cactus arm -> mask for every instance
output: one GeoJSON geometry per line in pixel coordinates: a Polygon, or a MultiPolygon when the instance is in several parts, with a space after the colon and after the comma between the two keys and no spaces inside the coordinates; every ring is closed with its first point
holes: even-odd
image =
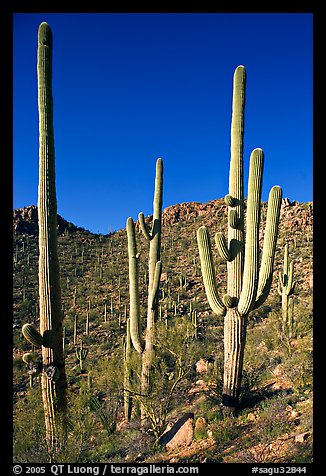
{"type": "Polygon", "coordinates": [[[282,190],[280,186],[273,186],[270,191],[269,196],[264,240],[261,265],[259,273],[259,277],[256,301],[252,309],[255,309],[262,305],[267,298],[272,283],[274,259],[278,233],[278,228],[282,196],[282,190]]]}
{"type": "Polygon", "coordinates": [[[262,183],[262,179],[264,160],[263,150],[259,149],[255,149],[251,154],[250,163],[248,189],[247,212],[246,242],[245,247],[245,257],[243,275],[243,285],[238,305],[238,310],[241,315],[247,315],[255,301],[258,282],[259,258],[259,238],[260,210],[262,183]]]}
{"type": "Polygon", "coordinates": [[[279,272],[278,275],[278,289],[277,287],[278,293],[281,297],[282,295],[283,280],[283,276],[281,272],[279,272]]]}
{"type": "Polygon", "coordinates": [[[294,267],[294,263],[292,260],[288,267],[288,270],[286,287],[285,291],[288,296],[293,293],[294,288],[293,273],[294,267]]]}
{"type": "Polygon", "coordinates": [[[22,333],[26,340],[35,346],[40,347],[44,345],[44,340],[42,335],[35,329],[33,325],[27,323],[23,325],[22,329],[22,333]]]}
{"type": "Polygon", "coordinates": [[[140,314],[139,291],[139,279],[138,258],[136,244],[135,230],[134,223],[131,217],[128,217],[126,226],[127,230],[128,244],[129,268],[129,283],[130,305],[130,327],[131,339],[135,349],[138,353],[142,353],[144,349],[144,343],[141,336],[140,325],[140,314]]]}
{"type": "Polygon", "coordinates": [[[222,232],[217,232],[215,236],[215,240],[216,246],[218,250],[219,255],[226,261],[230,261],[231,260],[231,256],[227,243],[225,236],[222,232]]]}
{"type": "Polygon", "coordinates": [[[224,198],[225,203],[227,206],[232,207],[234,206],[234,202],[233,198],[230,194],[226,194],[224,198]]]}
{"type": "Polygon", "coordinates": [[[239,220],[238,215],[236,210],[232,209],[230,209],[228,213],[228,221],[229,225],[231,228],[236,230],[238,228],[239,224],[239,220]]]}
{"type": "MultiPolygon", "coordinates": [[[[287,275],[288,277],[289,272],[289,268],[288,251],[288,244],[286,244],[284,249],[284,253],[283,270],[283,274],[285,280],[287,275]]],[[[284,281],[283,285],[286,285],[286,282],[284,281]]]]}
{"type": "Polygon", "coordinates": [[[162,262],[160,261],[159,260],[156,264],[154,276],[152,292],[150,303],[151,307],[151,309],[154,309],[156,299],[158,295],[160,280],[162,269],[162,262]]]}
{"type": "Polygon", "coordinates": [[[215,314],[220,316],[224,316],[226,312],[226,308],[218,294],[214,263],[211,251],[210,240],[208,232],[206,228],[203,226],[197,230],[197,237],[202,273],[207,299],[209,303],[211,308],[215,314]]]}
{"type": "Polygon", "coordinates": [[[140,225],[142,230],[143,234],[148,241],[152,240],[153,236],[151,234],[149,230],[149,228],[145,221],[144,215],[141,211],[138,216],[140,225]]]}
{"type": "Polygon", "coordinates": [[[222,299],[224,304],[228,309],[231,308],[235,307],[237,303],[237,299],[228,295],[229,294],[225,294],[222,299]]]}
{"type": "Polygon", "coordinates": [[[279,276],[278,291],[279,295],[284,296],[282,295],[288,296],[292,294],[296,283],[293,279],[294,262],[292,260],[289,264],[288,257],[288,246],[286,243],[284,249],[283,272],[279,271],[279,276]]]}

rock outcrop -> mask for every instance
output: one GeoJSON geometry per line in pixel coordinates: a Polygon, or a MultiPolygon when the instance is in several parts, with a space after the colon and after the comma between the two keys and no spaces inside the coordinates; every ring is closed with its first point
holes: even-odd
{"type": "MultiPolygon", "coordinates": [[[[32,205],[27,207],[15,209],[13,212],[13,232],[17,234],[38,235],[38,209],[36,205],[32,205]]],[[[57,217],[57,225],[58,233],[61,234],[66,231],[71,232],[75,232],[79,230],[83,230],[83,228],[78,227],[62,218],[59,214],[57,217]]]]}

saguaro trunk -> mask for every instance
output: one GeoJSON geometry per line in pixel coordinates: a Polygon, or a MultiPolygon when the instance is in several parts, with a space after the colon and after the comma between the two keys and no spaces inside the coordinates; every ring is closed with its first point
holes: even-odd
{"type": "Polygon", "coordinates": [[[262,304],[268,296],[272,280],[274,257],[277,237],[279,216],[282,193],[280,186],[275,186],[271,189],[269,197],[265,234],[261,265],[259,270],[259,234],[262,179],[264,159],[263,151],[258,148],[253,150],[250,159],[247,206],[246,235],[244,227],[243,147],[246,73],[244,66],[239,66],[234,73],[231,136],[231,153],[229,183],[229,192],[225,197],[225,202],[228,207],[228,242],[223,233],[216,233],[215,240],[220,256],[227,261],[227,294],[221,299],[218,294],[214,262],[211,250],[209,235],[205,227],[199,227],[197,235],[203,278],[208,302],[215,313],[225,317],[224,326],[224,377],[222,401],[225,411],[234,413],[238,405],[241,383],[246,335],[246,325],[249,312],[262,304]]]}
{"type": "MultiPolygon", "coordinates": [[[[156,165],[155,187],[153,205],[153,216],[149,255],[148,270],[148,292],[147,323],[145,339],[145,347],[142,358],[141,387],[141,394],[148,395],[150,386],[150,371],[152,366],[154,341],[154,325],[158,316],[157,295],[158,283],[155,283],[155,272],[157,269],[157,263],[160,263],[161,253],[161,227],[163,176],[163,162],[159,159],[156,165]],[[153,289],[156,294],[153,296],[153,289]]],[[[144,413],[141,418],[145,419],[144,413]]]]}
{"type": "MultiPolygon", "coordinates": [[[[228,279],[227,284],[227,294],[238,301],[241,293],[244,255],[244,215],[243,152],[244,117],[246,75],[244,68],[239,67],[234,74],[231,133],[231,154],[229,180],[229,193],[233,200],[232,207],[229,207],[228,234],[228,245],[232,259],[227,262],[228,279]],[[230,214],[235,213],[236,221],[236,227],[232,222],[230,214]]],[[[245,322],[236,308],[228,308],[225,319],[224,332],[224,362],[223,405],[233,411],[237,404],[242,372],[245,336],[245,322]]]]}
{"type": "Polygon", "coordinates": [[[57,248],[57,206],[55,184],[55,165],[53,119],[52,78],[52,34],[50,28],[46,23],[42,23],[39,28],[38,37],[38,62],[37,66],[38,80],[39,136],[39,179],[38,202],[39,242],[39,295],[40,317],[40,332],[43,336],[44,342],[42,348],[43,370],[41,379],[46,431],[46,439],[51,459],[54,459],[56,454],[60,447],[60,440],[65,437],[66,389],[66,378],[62,340],[63,336],[62,325],[61,292],[60,285],[59,264],[57,248]]]}
{"type": "MultiPolygon", "coordinates": [[[[150,230],[146,223],[143,213],[139,213],[139,220],[142,231],[145,237],[150,243],[148,267],[149,273],[147,312],[147,322],[144,340],[141,335],[141,326],[139,296],[138,269],[138,257],[136,242],[134,223],[130,216],[127,220],[127,226],[129,265],[129,283],[130,305],[130,332],[133,345],[136,351],[142,355],[141,384],[141,393],[145,399],[149,394],[150,390],[150,373],[152,366],[154,352],[155,324],[158,314],[158,295],[162,264],[160,259],[161,251],[161,228],[162,206],[163,178],[163,162],[160,157],[156,163],[156,169],[152,226],[150,230]]],[[[141,418],[144,426],[146,423],[146,414],[144,405],[141,405],[141,418]]]]}

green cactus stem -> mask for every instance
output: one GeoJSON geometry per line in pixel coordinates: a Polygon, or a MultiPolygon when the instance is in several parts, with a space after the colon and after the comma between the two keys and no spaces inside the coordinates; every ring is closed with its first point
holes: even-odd
{"type": "Polygon", "coordinates": [[[215,240],[219,254],[227,263],[227,293],[222,300],[219,296],[209,234],[205,227],[200,227],[197,232],[197,237],[202,273],[207,299],[214,313],[225,317],[224,334],[224,377],[222,403],[226,412],[234,413],[238,407],[246,336],[246,327],[247,317],[250,312],[264,303],[269,293],[272,280],[274,259],[278,230],[282,191],[279,186],[272,187],[269,197],[262,257],[259,268],[259,236],[261,197],[264,156],[262,149],[256,147],[251,154],[249,171],[246,228],[246,235],[244,228],[243,146],[246,73],[244,66],[239,66],[234,72],[231,133],[231,153],[229,183],[229,192],[225,197],[225,202],[228,207],[228,242],[222,233],[216,233],[215,240]]]}
{"type": "Polygon", "coordinates": [[[74,333],[73,342],[75,346],[77,343],[77,339],[78,323],[78,316],[79,315],[75,314],[74,319],[74,333]]]}
{"type": "Polygon", "coordinates": [[[135,227],[134,222],[131,217],[128,217],[126,226],[128,241],[129,272],[129,285],[130,307],[129,316],[130,314],[130,331],[132,344],[137,352],[141,354],[145,347],[143,339],[142,340],[141,324],[139,293],[139,256],[137,252],[136,242],[135,227]]]}
{"type": "Polygon", "coordinates": [[[26,340],[36,347],[40,347],[43,346],[44,342],[43,336],[35,329],[33,325],[27,323],[23,325],[22,329],[22,333],[26,340]]]}
{"type": "Polygon", "coordinates": [[[209,303],[211,308],[216,315],[220,316],[224,316],[226,312],[225,306],[218,293],[214,261],[212,256],[210,238],[207,229],[203,226],[198,229],[197,234],[200,262],[201,260],[201,267],[202,273],[207,299],[209,303]]]}
{"type": "Polygon", "coordinates": [[[86,318],[85,331],[85,335],[88,336],[89,334],[89,311],[87,311],[86,318]]]}
{"type": "Polygon", "coordinates": [[[93,386],[93,378],[91,372],[89,371],[87,375],[87,387],[88,391],[91,391],[93,386]]]}
{"type": "Polygon", "coordinates": [[[57,246],[57,206],[55,180],[55,163],[53,117],[52,78],[52,33],[48,24],[44,22],[39,25],[38,36],[38,53],[37,67],[38,89],[39,131],[39,176],[38,199],[39,251],[39,298],[40,320],[40,333],[44,338],[50,333],[51,347],[42,346],[43,369],[53,365],[59,370],[57,379],[49,379],[44,371],[41,376],[42,394],[45,419],[46,439],[50,459],[55,460],[57,454],[65,443],[67,398],[66,391],[67,384],[62,343],[62,321],[59,264],[57,246]]]}
{"type": "Polygon", "coordinates": [[[229,207],[230,207],[234,206],[234,202],[233,198],[230,194],[226,194],[224,198],[225,204],[229,207]]]}
{"type": "Polygon", "coordinates": [[[191,317],[193,330],[193,337],[194,339],[198,339],[198,323],[197,314],[197,310],[193,310],[191,313],[191,317]]]}
{"type": "Polygon", "coordinates": [[[22,359],[23,362],[27,364],[34,361],[35,359],[35,357],[33,353],[28,352],[28,353],[23,354],[22,359]]]}
{"type": "Polygon", "coordinates": [[[284,250],[283,271],[279,272],[278,293],[281,297],[282,301],[282,329],[289,337],[292,336],[293,330],[293,305],[290,305],[291,303],[296,283],[293,278],[294,273],[294,261],[289,262],[289,255],[288,244],[285,244],[284,250]]]}
{"type": "MultiPolygon", "coordinates": [[[[150,387],[150,371],[152,366],[154,346],[154,324],[158,319],[159,286],[162,269],[161,257],[162,209],[163,177],[163,162],[160,157],[156,162],[156,169],[153,208],[152,224],[150,228],[145,221],[143,213],[139,213],[139,221],[141,229],[145,238],[149,243],[148,278],[147,323],[145,339],[142,338],[141,331],[141,322],[139,298],[139,267],[134,224],[132,218],[128,218],[126,227],[128,240],[129,272],[130,318],[130,327],[131,339],[136,351],[142,355],[141,386],[141,391],[142,395],[148,395],[150,387]]],[[[145,424],[146,414],[143,407],[141,409],[142,419],[142,423],[145,424]]]]}
{"type": "Polygon", "coordinates": [[[83,347],[83,341],[81,341],[79,349],[76,349],[75,354],[76,352],[76,356],[79,362],[80,370],[83,371],[84,369],[84,363],[88,354],[88,350],[83,347]]]}
{"type": "Polygon", "coordinates": [[[133,375],[131,364],[132,344],[130,334],[130,319],[127,319],[126,331],[126,335],[123,340],[123,347],[124,369],[124,416],[127,421],[130,421],[131,417],[132,407],[131,386],[132,380],[132,373],[133,375]]]}

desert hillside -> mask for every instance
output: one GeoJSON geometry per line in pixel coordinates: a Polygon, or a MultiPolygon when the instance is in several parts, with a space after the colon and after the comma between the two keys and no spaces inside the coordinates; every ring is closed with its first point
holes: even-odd
{"type": "MultiPolygon", "coordinates": [[[[71,426],[64,459],[68,462],[174,462],[186,463],[218,462],[312,462],[312,295],[313,291],[312,250],[313,203],[300,203],[283,198],[271,294],[263,306],[249,314],[240,410],[236,417],[226,417],[221,410],[221,390],[223,359],[223,319],[215,316],[208,305],[202,280],[196,234],[201,224],[208,227],[212,240],[217,231],[227,230],[227,208],[222,198],[205,203],[184,203],[171,206],[162,211],[162,269],[156,345],[165,359],[157,363],[153,377],[153,389],[149,405],[168,429],[186,414],[191,422],[184,425],[184,439],[178,443],[157,445],[158,426],[154,422],[146,431],[140,428],[138,399],[134,396],[130,421],[126,421],[123,410],[124,368],[123,340],[129,314],[128,259],[126,230],[122,229],[107,235],[94,234],[58,217],[58,233],[65,353],[71,426]],[[289,245],[289,260],[294,261],[293,328],[290,335],[282,329],[281,302],[278,292],[278,275],[282,270],[285,243],[289,245]],[[91,397],[96,397],[99,407],[90,406],[91,397]],[[87,351],[81,360],[80,342],[87,351]]],[[[45,445],[39,375],[21,360],[25,352],[40,352],[24,339],[21,332],[24,322],[39,324],[38,301],[38,238],[37,207],[31,206],[13,212],[14,236],[13,256],[14,268],[13,350],[14,366],[14,452],[17,462],[47,462],[45,445]]],[[[137,242],[140,258],[139,276],[141,314],[146,317],[148,245],[136,221],[137,242]]],[[[219,288],[224,292],[226,284],[226,266],[213,247],[219,288]]],[[[261,246],[263,242],[267,203],[262,203],[261,246]]],[[[134,351],[132,361],[135,382],[139,366],[139,359],[134,351]]]]}

